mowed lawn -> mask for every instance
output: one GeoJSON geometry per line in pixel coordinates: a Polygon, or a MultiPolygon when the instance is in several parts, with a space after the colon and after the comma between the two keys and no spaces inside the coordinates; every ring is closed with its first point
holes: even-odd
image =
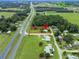
{"type": "Polygon", "coordinates": [[[67,20],[71,23],[76,24],[79,26],[79,13],[59,13],[51,11],[49,11],[44,14],[49,15],[59,15],[63,17],[63,18],[67,20]]]}
{"type": "MultiPolygon", "coordinates": [[[[47,46],[48,43],[42,40],[42,38],[38,36],[27,36],[29,37],[24,37],[17,51],[16,50],[15,58],[13,59],[40,59],[39,56],[40,53],[44,52],[44,47],[47,46]],[[43,46],[39,46],[39,42],[43,42],[43,46]]],[[[53,41],[53,40],[49,43],[52,43],[52,44],[55,49],[54,56],[49,59],[59,59],[59,58],[56,47],[53,45],[53,41]]]]}
{"type": "Polygon", "coordinates": [[[24,37],[22,43],[21,43],[19,48],[18,49],[16,53],[16,55],[14,59],[39,59],[39,57],[38,57],[41,52],[42,51],[43,51],[41,47],[38,46],[38,45],[41,40],[39,37],[34,36],[30,36],[28,37],[24,37]]]}
{"type": "Polygon", "coordinates": [[[13,16],[11,15],[15,14],[15,12],[0,12],[0,18],[2,15],[5,16],[7,18],[13,16]]]}

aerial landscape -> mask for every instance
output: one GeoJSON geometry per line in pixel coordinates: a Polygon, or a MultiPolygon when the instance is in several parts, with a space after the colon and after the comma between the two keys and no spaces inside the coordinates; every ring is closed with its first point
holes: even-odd
{"type": "Polygon", "coordinates": [[[79,59],[79,0],[0,0],[0,59],[79,59]]]}

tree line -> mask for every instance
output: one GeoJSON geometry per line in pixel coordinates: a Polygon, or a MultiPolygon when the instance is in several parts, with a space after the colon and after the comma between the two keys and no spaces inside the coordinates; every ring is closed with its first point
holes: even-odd
{"type": "Polygon", "coordinates": [[[30,10],[23,10],[25,11],[18,12],[12,16],[7,18],[2,15],[0,19],[0,31],[4,32],[11,31],[16,31],[18,27],[17,28],[16,23],[20,22],[18,21],[23,21],[26,17],[28,12],[30,12],[30,10]]]}
{"type": "Polygon", "coordinates": [[[49,27],[50,26],[54,25],[55,26],[62,32],[65,30],[67,30],[72,33],[77,32],[79,31],[79,29],[78,25],[74,24],[73,24],[69,22],[65,19],[62,17],[58,15],[46,15],[48,16],[44,15],[37,14],[37,15],[34,20],[33,23],[33,25],[37,26],[41,26],[46,23],[48,23],[49,27]]]}

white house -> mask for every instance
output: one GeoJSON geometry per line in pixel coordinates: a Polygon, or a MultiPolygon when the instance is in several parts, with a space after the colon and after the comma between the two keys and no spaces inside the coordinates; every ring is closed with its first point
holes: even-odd
{"type": "Polygon", "coordinates": [[[45,53],[49,53],[51,57],[52,55],[53,57],[53,53],[51,53],[55,51],[53,47],[52,48],[52,44],[47,44],[49,45],[45,47],[44,50],[45,53]]]}
{"type": "Polygon", "coordinates": [[[44,39],[42,39],[49,42],[50,41],[50,37],[48,36],[44,36],[44,39]]]}
{"type": "Polygon", "coordinates": [[[63,41],[61,40],[63,39],[61,35],[58,36],[59,41],[63,41]]]}
{"type": "Polygon", "coordinates": [[[62,32],[67,33],[68,33],[68,30],[65,30],[62,32]]]}
{"type": "Polygon", "coordinates": [[[49,46],[46,46],[44,49],[45,54],[46,53],[49,53],[50,55],[50,50],[49,46]]]}
{"type": "Polygon", "coordinates": [[[68,59],[79,59],[78,57],[68,54],[68,56],[67,54],[68,59]]]}

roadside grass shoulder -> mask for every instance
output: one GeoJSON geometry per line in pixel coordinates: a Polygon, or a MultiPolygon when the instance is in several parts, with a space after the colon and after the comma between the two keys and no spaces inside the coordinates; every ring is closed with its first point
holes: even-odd
{"type": "Polygon", "coordinates": [[[9,43],[15,32],[13,32],[10,34],[4,33],[0,34],[0,54],[1,54],[7,45],[9,43]]]}

